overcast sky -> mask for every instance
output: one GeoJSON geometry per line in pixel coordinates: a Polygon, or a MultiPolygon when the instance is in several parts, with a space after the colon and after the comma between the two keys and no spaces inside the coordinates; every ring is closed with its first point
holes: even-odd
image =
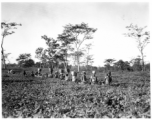
{"type": "MultiPolygon", "coordinates": [[[[16,62],[16,58],[22,53],[31,53],[33,59],[37,61],[35,57],[35,52],[36,48],[41,47],[45,47],[45,41],[41,37],[42,35],[46,35],[55,39],[58,34],[62,33],[64,26],[70,23],[73,24],[79,24],[82,22],[88,23],[89,27],[97,28],[97,31],[93,35],[93,39],[87,42],[93,43],[92,51],[91,49],[90,53],[94,56],[94,65],[99,66],[104,66],[104,60],[109,58],[113,58],[117,60],[121,59],[129,61],[133,58],[137,57],[140,54],[137,48],[136,40],[130,38],[124,37],[123,33],[129,32],[124,28],[132,23],[136,24],[140,27],[149,26],[149,3],[120,3],[116,3],[109,2],[111,3],[93,2],[89,3],[85,2],[75,3],[60,3],[25,3],[21,3],[1,3],[1,14],[2,12],[1,20],[8,22],[14,22],[21,23],[23,26],[19,26],[15,33],[5,38],[4,45],[5,52],[9,53],[10,52],[11,54],[9,58],[12,63],[16,62]]],[[[146,55],[145,61],[150,61],[150,45],[147,46],[144,51],[146,55]]],[[[146,28],[149,30],[149,27],[146,28]]]]}

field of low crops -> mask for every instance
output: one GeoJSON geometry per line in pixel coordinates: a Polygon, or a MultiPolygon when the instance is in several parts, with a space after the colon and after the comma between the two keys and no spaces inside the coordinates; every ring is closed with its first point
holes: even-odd
{"type": "MultiPolygon", "coordinates": [[[[20,75],[4,76],[2,78],[2,116],[5,118],[19,118],[17,117],[24,118],[66,118],[64,117],[71,118],[151,118],[150,111],[150,72],[126,72],[120,73],[116,72],[112,72],[113,81],[110,86],[93,84],[95,85],[85,84],[80,84],[74,83],[70,81],[65,81],[57,79],[51,78],[43,79],[36,78],[24,77],[20,75]]],[[[101,73],[97,73],[98,79],[103,80],[105,74],[101,73]]]]}

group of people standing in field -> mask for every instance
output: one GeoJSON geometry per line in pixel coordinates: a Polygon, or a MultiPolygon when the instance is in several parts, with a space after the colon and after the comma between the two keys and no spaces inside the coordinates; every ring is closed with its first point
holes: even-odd
{"type": "MultiPolygon", "coordinates": [[[[54,72],[53,69],[54,68],[49,68],[49,73],[42,73],[42,68],[40,68],[42,67],[38,68],[36,72],[32,71],[30,74],[31,77],[49,78],[58,78],[62,80],[68,81],[72,81],[78,83],[83,83],[98,84],[105,84],[110,85],[112,81],[112,78],[110,70],[105,76],[104,80],[99,80],[96,74],[96,71],[95,70],[91,71],[91,74],[87,77],[86,71],[82,71],[81,73],[74,71],[70,71],[70,69],[69,68],[65,69],[57,69],[59,70],[54,72]]],[[[27,76],[27,73],[24,69],[23,74],[23,76],[27,76]]],[[[12,70],[9,70],[8,73],[11,73],[12,70]]]]}
{"type": "Polygon", "coordinates": [[[104,80],[99,80],[96,74],[96,71],[95,70],[91,71],[91,72],[90,76],[87,77],[86,71],[82,71],[81,73],[74,71],[70,71],[70,69],[69,68],[65,69],[58,69],[58,71],[53,72],[53,69],[51,68],[49,68],[49,73],[42,74],[41,71],[42,73],[42,68],[38,68],[38,72],[37,70],[38,75],[48,78],[58,78],[62,80],[68,81],[72,81],[78,83],[83,83],[98,84],[105,84],[110,85],[112,81],[112,78],[110,70],[105,76],[104,80]]]}
{"type": "Polygon", "coordinates": [[[73,71],[71,72],[72,76],[72,81],[74,82],[78,81],[77,80],[81,82],[82,83],[98,84],[103,84],[101,85],[105,84],[110,85],[112,81],[112,78],[110,70],[105,76],[104,80],[102,80],[98,79],[97,74],[96,76],[96,71],[93,70],[92,72],[88,77],[88,79],[85,71],[82,71],[81,75],[79,80],[78,80],[77,75],[77,73],[73,71]]]}

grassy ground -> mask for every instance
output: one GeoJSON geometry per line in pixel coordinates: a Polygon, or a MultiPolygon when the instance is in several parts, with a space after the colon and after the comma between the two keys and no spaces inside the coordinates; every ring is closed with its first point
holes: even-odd
{"type": "MultiPolygon", "coordinates": [[[[114,72],[112,73],[113,79],[112,86],[105,86],[94,84],[96,85],[82,84],[77,84],[70,81],[62,81],[58,79],[49,78],[44,80],[36,78],[25,77],[17,75],[9,76],[10,77],[3,76],[2,87],[2,114],[4,118],[11,117],[16,118],[21,117],[26,118],[28,117],[33,118],[61,118],[65,117],[76,118],[133,118],[150,118],[150,77],[150,73],[144,72],[145,73],[137,72],[126,72],[122,73],[114,72]]],[[[103,80],[105,74],[101,73],[97,73],[98,79],[103,80]]]]}

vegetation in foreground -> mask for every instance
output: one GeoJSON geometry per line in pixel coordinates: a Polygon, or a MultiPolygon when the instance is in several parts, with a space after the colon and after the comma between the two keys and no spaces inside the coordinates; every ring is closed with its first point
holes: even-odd
{"type": "MultiPolygon", "coordinates": [[[[36,78],[33,79],[29,78],[20,77],[20,81],[18,76],[12,76],[12,80],[7,80],[3,75],[2,90],[2,116],[5,118],[11,117],[12,118],[16,118],[20,117],[25,118],[61,118],[65,117],[70,118],[126,118],[150,118],[150,73],[144,72],[127,72],[121,73],[115,72],[117,73],[112,73],[113,77],[113,81],[111,86],[103,86],[95,84],[96,85],[82,84],[77,84],[70,81],[62,81],[58,79],[50,78],[43,80],[36,78]]],[[[98,73],[97,75],[99,79],[103,80],[104,77],[102,73],[98,73]]]]}

